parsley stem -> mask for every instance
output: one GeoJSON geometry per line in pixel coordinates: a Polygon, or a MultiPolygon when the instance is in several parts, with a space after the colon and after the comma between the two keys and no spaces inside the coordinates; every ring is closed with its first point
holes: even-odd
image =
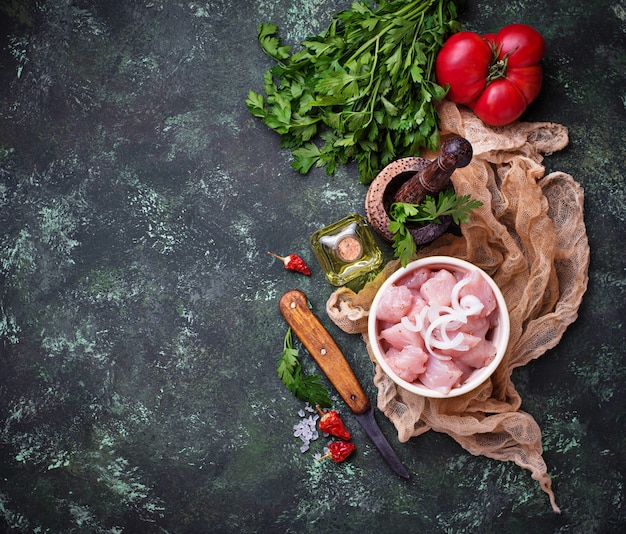
{"type": "MultiPolygon", "coordinates": [[[[441,0],[435,0],[425,1],[423,0],[419,1],[416,2],[417,6],[415,11],[411,12],[406,18],[411,20],[415,13],[422,13],[427,11],[431,7],[434,2],[439,2],[441,7],[441,0]]],[[[414,6],[410,3],[405,6],[405,7],[398,10],[394,15],[399,17],[403,16],[403,10],[409,10],[414,6]]]]}
{"type": "MultiPolygon", "coordinates": [[[[439,1],[439,21],[443,20],[441,0],[432,0],[429,2],[424,2],[417,0],[417,8],[410,12],[406,17],[403,17],[405,11],[414,7],[412,3],[407,4],[406,6],[393,13],[393,17],[390,22],[386,25],[374,36],[360,46],[349,58],[344,64],[348,64],[360,55],[374,43],[378,43],[383,36],[389,31],[397,26],[397,20],[401,18],[413,22],[420,16],[420,20],[418,26],[422,25],[425,14],[434,2],[439,1]]],[[[420,33],[416,30],[416,36],[420,33]]]]}
{"type": "MultiPolygon", "coordinates": [[[[377,39],[376,44],[374,58],[374,62],[370,74],[370,79],[368,85],[362,92],[363,95],[367,94],[370,90],[374,81],[378,59],[379,39],[377,39]]],[[[371,93],[366,108],[369,107],[369,103],[376,100],[375,99],[376,94],[377,96],[379,83],[377,83],[376,90],[371,93]]]]}
{"type": "MultiPolygon", "coordinates": [[[[344,63],[344,65],[349,63],[362,54],[366,50],[374,43],[379,43],[381,37],[386,33],[393,28],[393,25],[389,25],[384,28],[376,35],[359,47],[356,52],[355,51],[351,57],[344,63]]],[[[372,69],[373,73],[375,69],[372,69]]]]}

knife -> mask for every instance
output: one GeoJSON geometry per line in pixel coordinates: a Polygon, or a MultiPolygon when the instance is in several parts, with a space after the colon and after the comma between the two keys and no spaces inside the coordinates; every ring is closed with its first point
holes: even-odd
{"type": "Polygon", "coordinates": [[[372,407],[358,379],[338,346],[329,333],[309,308],[306,295],[302,291],[293,289],[286,292],[279,301],[279,308],[285,320],[335,388],[381,453],[384,458],[397,474],[405,478],[409,478],[409,472],[395,453],[382,433],[375,420],[372,407]]]}

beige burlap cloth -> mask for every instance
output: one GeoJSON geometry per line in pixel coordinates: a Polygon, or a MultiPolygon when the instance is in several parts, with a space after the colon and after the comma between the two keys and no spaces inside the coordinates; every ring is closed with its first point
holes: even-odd
{"type": "MultiPolygon", "coordinates": [[[[520,409],[521,399],[511,379],[513,369],[539,357],[558,343],[568,325],[575,320],[588,280],[589,250],[583,216],[583,191],[570,175],[558,171],[545,176],[542,156],[564,148],[568,142],[567,129],[559,124],[519,122],[506,127],[492,128],[486,126],[468,110],[445,101],[439,107],[442,134],[456,133],[468,139],[473,146],[474,156],[470,165],[454,172],[452,178],[457,194],[470,194],[484,205],[473,213],[470,222],[462,226],[462,237],[446,234],[418,252],[419,256],[448,255],[464,259],[479,266],[492,276],[502,291],[508,307],[511,322],[510,341],[504,360],[491,378],[474,391],[460,397],[448,399],[425,398],[399,388],[375,365],[374,382],[378,389],[377,407],[395,424],[400,442],[404,442],[431,429],[448,434],[473,455],[482,455],[499,460],[513,461],[530,472],[549,496],[553,511],[559,512],[544,459],[541,431],[533,417],[520,409]]],[[[366,333],[369,307],[379,286],[399,265],[397,260],[388,263],[378,277],[356,293],[347,288],[338,288],[327,301],[328,316],[345,332],[362,334],[373,361],[366,333]]]]}

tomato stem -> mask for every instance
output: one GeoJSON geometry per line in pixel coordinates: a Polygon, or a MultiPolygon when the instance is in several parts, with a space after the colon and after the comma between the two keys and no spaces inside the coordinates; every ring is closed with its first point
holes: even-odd
{"type": "Polygon", "coordinates": [[[498,60],[499,54],[500,56],[502,46],[501,45],[497,47],[493,46],[493,60],[488,69],[487,84],[488,84],[498,79],[505,78],[508,70],[508,57],[518,49],[510,51],[498,60]]]}

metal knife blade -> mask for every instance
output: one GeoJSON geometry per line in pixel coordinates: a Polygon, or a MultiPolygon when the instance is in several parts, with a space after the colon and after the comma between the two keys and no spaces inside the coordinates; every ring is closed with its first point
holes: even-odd
{"type": "Polygon", "coordinates": [[[361,414],[354,414],[361,425],[365,430],[388,463],[394,470],[397,474],[405,478],[409,478],[409,472],[399,459],[382,433],[374,417],[373,408],[361,414]]]}
{"type": "Polygon", "coordinates": [[[384,458],[397,474],[405,478],[409,477],[408,471],[391,447],[378,426],[375,420],[372,407],[361,385],[345,357],[333,338],[309,308],[306,295],[302,291],[294,289],[286,292],[279,301],[279,308],[285,320],[335,388],[379,450],[384,458]]]}

